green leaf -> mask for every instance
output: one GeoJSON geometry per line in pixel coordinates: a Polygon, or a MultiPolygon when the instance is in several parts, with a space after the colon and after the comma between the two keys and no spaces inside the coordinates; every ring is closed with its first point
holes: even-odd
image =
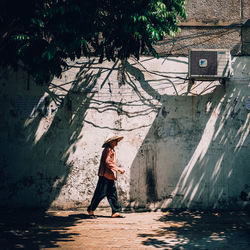
{"type": "Polygon", "coordinates": [[[46,1],[34,0],[32,1],[25,1],[19,5],[20,9],[16,12],[10,9],[5,13],[5,9],[0,9],[1,22],[6,29],[7,38],[3,42],[2,47],[10,48],[3,52],[6,55],[0,57],[0,61],[2,65],[11,65],[16,64],[16,61],[25,59],[26,67],[32,69],[32,73],[35,76],[39,75],[39,79],[46,78],[49,72],[53,75],[60,74],[60,67],[63,67],[63,59],[68,58],[74,59],[83,55],[88,56],[92,53],[100,57],[101,61],[107,58],[111,60],[120,59],[126,59],[133,55],[139,58],[140,54],[145,52],[149,52],[156,57],[159,57],[152,45],[163,38],[166,34],[173,37],[176,33],[180,32],[178,25],[179,20],[186,17],[185,0],[152,0],[144,1],[140,0],[124,1],[116,1],[104,0],[100,1],[80,0],[73,1],[65,0],[52,0],[46,1]],[[18,28],[20,23],[23,32],[17,29],[8,30],[9,24],[10,19],[18,28]]]}

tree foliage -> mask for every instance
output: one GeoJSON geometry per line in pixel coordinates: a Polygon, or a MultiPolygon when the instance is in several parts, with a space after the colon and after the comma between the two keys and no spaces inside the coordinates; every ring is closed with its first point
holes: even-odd
{"type": "Polygon", "coordinates": [[[179,18],[185,18],[186,14],[184,5],[186,0],[81,0],[26,0],[22,1],[8,0],[1,0],[0,7],[0,66],[11,66],[16,68],[20,62],[25,68],[37,81],[44,82],[48,81],[50,76],[60,77],[63,69],[67,67],[66,58],[73,60],[82,56],[98,56],[101,62],[105,57],[109,60],[122,59],[126,59],[133,55],[138,58],[142,53],[148,53],[158,56],[153,47],[154,43],[162,39],[167,35],[174,36],[179,30],[178,26],[179,18]]]}

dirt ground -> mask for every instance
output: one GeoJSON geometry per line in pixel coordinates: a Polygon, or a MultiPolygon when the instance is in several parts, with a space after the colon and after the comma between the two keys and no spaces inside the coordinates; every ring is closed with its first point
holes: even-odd
{"type": "Polygon", "coordinates": [[[110,218],[110,209],[103,209],[96,212],[97,217],[93,219],[87,215],[86,210],[72,211],[50,211],[44,212],[33,210],[15,210],[1,211],[0,230],[0,249],[52,249],[56,248],[65,249],[176,249],[234,249],[232,250],[250,249],[250,217],[249,213],[241,211],[178,211],[156,212],[124,213],[125,218],[110,218]]]}

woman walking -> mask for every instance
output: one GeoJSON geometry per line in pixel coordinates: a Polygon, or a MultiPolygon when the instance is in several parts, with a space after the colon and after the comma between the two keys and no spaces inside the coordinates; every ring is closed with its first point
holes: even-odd
{"type": "Polygon", "coordinates": [[[123,217],[119,213],[121,210],[121,206],[118,201],[117,191],[115,184],[115,180],[117,180],[117,171],[124,175],[125,170],[121,168],[116,165],[115,155],[115,151],[114,149],[117,145],[119,141],[123,140],[123,137],[114,136],[107,139],[104,143],[102,147],[104,147],[102,154],[98,173],[99,179],[90,205],[87,210],[90,216],[94,216],[94,212],[101,200],[106,196],[111,207],[112,211],[111,218],[123,217]]]}

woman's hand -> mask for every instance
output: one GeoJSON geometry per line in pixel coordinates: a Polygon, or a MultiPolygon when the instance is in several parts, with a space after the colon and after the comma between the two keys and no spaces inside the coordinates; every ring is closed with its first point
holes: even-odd
{"type": "Polygon", "coordinates": [[[125,170],[121,168],[120,167],[119,172],[122,174],[126,173],[125,172],[125,170]]]}

